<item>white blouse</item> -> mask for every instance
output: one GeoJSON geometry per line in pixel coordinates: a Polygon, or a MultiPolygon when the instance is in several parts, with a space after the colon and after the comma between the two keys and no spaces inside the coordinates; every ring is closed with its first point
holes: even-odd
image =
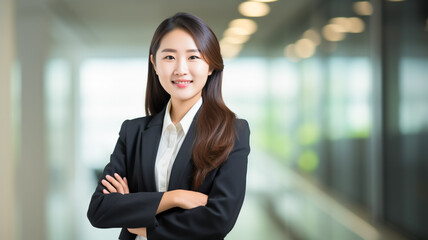
{"type": "MultiPolygon", "coordinates": [[[[173,164],[180,148],[183,142],[193,120],[197,112],[202,104],[202,96],[192,107],[179,122],[175,126],[173,123],[170,116],[171,104],[171,99],[168,103],[164,117],[162,133],[156,158],[155,167],[155,179],[156,185],[158,192],[164,192],[168,191],[169,181],[173,164]]],[[[144,237],[139,235],[136,238],[136,240],[148,240],[144,237]]]]}

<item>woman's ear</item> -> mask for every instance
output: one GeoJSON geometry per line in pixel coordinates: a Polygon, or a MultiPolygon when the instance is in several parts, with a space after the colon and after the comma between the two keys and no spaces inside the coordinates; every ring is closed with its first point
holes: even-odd
{"type": "Polygon", "coordinates": [[[208,76],[211,76],[213,72],[213,69],[210,69],[208,73],[208,76]]]}
{"type": "Polygon", "coordinates": [[[156,74],[157,74],[156,64],[155,63],[154,59],[153,54],[150,54],[150,61],[152,64],[155,70],[156,74]]]}

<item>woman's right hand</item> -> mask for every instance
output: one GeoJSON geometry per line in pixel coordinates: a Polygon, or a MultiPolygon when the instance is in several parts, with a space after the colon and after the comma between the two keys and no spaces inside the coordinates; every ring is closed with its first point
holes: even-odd
{"type": "Polygon", "coordinates": [[[201,206],[205,206],[207,204],[208,196],[205,194],[199,192],[187,190],[176,190],[172,191],[175,195],[174,197],[178,207],[185,209],[190,209],[201,206]]]}
{"type": "Polygon", "coordinates": [[[190,209],[201,206],[205,206],[207,204],[208,196],[205,194],[199,192],[187,190],[173,190],[164,193],[159,204],[158,208],[156,212],[158,214],[172,208],[177,207],[185,209],[190,209]]]}

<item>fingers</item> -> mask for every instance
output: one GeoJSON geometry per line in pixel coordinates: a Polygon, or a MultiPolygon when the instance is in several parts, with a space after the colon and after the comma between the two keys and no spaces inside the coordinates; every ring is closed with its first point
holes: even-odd
{"type": "Polygon", "coordinates": [[[126,179],[127,178],[124,178],[122,179],[119,174],[115,173],[114,175],[116,179],[119,183],[121,186],[123,190],[123,194],[125,194],[129,193],[129,189],[128,186],[126,179]]]}
{"type": "Polygon", "coordinates": [[[129,193],[129,189],[127,179],[128,178],[124,177],[123,180],[125,184],[124,189],[125,189],[125,193],[129,193]]]}
{"type": "Polygon", "coordinates": [[[107,188],[103,190],[103,193],[106,194],[116,192],[123,194],[125,194],[129,193],[129,189],[126,177],[122,179],[119,174],[116,173],[114,174],[115,178],[109,175],[106,175],[106,179],[108,180],[103,179],[101,182],[104,187],[106,187],[107,188]]]}
{"type": "Polygon", "coordinates": [[[124,191],[122,186],[116,179],[109,175],[107,175],[106,178],[115,188],[117,191],[118,192],[122,194],[124,194],[124,191]]]}
{"type": "MultiPolygon", "coordinates": [[[[108,180],[103,179],[101,182],[108,192],[109,190],[109,193],[116,192],[117,192],[116,188],[111,185],[110,182],[106,181],[108,180]]],[[[109,178],[107,177],[106,177],[107,179],[109,178]]]]}

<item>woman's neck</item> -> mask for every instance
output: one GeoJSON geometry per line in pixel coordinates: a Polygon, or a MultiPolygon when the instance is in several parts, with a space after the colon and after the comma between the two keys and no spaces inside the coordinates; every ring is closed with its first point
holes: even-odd
{"type": "Polygon", "coordinates": [[[171,121],[172,121],[174,125],[176,125],[194,105],[201,97],[202,96],[195,96],[194,98],[184,101],[177,100],[175,99],[171,99],[171,107],[170,111],[171,121]]]}

